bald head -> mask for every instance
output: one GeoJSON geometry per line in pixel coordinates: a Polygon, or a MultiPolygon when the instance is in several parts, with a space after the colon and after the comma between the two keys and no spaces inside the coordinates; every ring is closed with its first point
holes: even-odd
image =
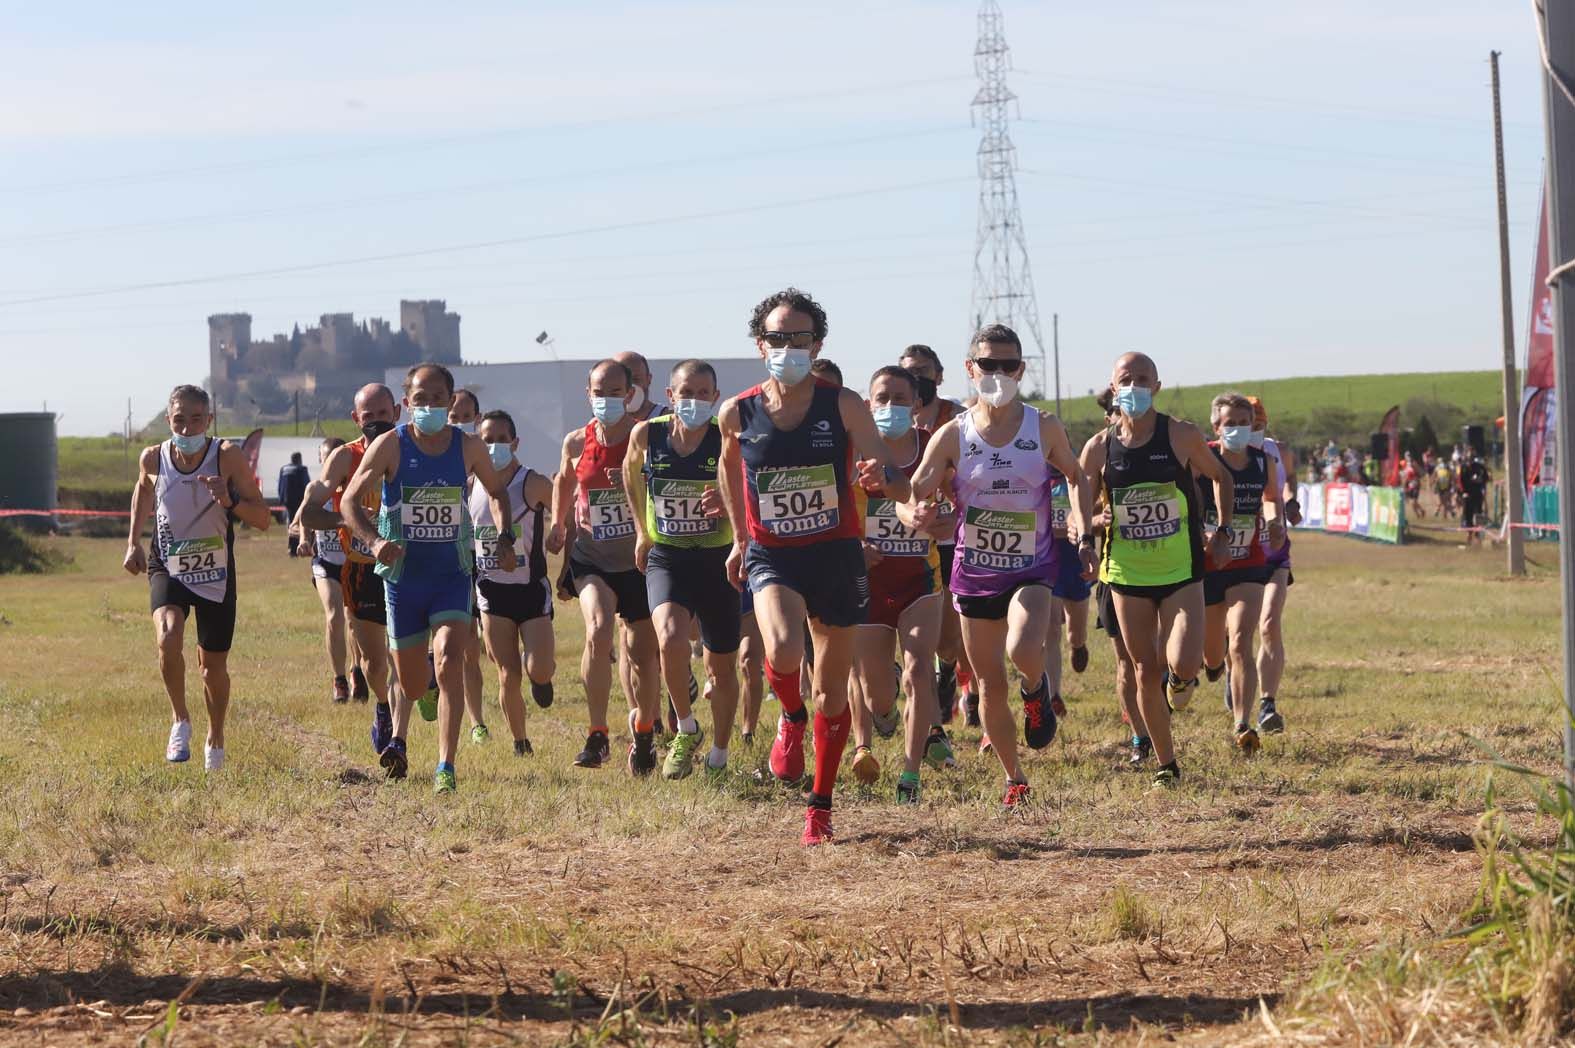
{"type": "Polygon", "coordinates": [[[1118,385],[1133,384],[1148,385],[1152,388],[1152,383],[1135,382],[1129,377],[1122,381],[1114,381],[1124,374],[1130,376],[1143,375],[1157,382],[1158,376],[1157,365],[1148,355],[1138,352],[1128,352],[1117,359],[1113,373],[1113,384],[1118,385]]]}
{"type": "Polygon", "coordinates": [[[594,395],[621,397],[627,394],[632,385],[630,369],[624,362],[616,358],[611,358],[598,362],[591,370],[587,387],[594,395]]]}
{"type": "Polygon", "coordinates": [[[382,383],[368,383],[358,390],[354,398],[354,407],[358,413],[363,413],[386,402],[389,407],[393,407],[397,403],[391,389],[382,383]]]}
{"type": "Polygon", "coordinates": [[[648,389],[652,379],[650,368],[647,360],[640,353],[633,351],[624,351],[614,355],[611,359],[623,364],[628,370],[632,384],[643,389],[648,389]]]}

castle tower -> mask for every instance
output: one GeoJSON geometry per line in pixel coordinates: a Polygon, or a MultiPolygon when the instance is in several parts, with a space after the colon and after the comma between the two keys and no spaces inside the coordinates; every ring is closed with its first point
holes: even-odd
{"type": "Polygon", "coordinates": [[[210,370],[209,375],[209,386],[214,387],[229,383],[238,378],[244,370],[241,362],[251,345],[251,315],[246,313],[214,314],[208,317],[210,370]]]}
{"type": "Polygon", "coordinates": [[[460,315],[447,312],[445,300],[400,300],[401,329],[422,351],[424,358],[437,363],[450,364],[461,364],[459,329],[460,315]]]}

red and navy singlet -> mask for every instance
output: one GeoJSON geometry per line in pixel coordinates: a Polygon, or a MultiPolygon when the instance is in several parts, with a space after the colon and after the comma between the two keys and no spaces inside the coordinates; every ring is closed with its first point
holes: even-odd
{"type": "Polygon", "coordinates": [[[738,396],[739,436],[746,488],[746,517],[751,541],[765,547],[805,546],[833,539],[860,539],[862,530],[851,484],[853,472],[853,449],[841,419],[839,403],[842,388],[816,378],[809,410],[795,430],[779,430],[766,410],[762,388],[758,385],[738,396]]]}

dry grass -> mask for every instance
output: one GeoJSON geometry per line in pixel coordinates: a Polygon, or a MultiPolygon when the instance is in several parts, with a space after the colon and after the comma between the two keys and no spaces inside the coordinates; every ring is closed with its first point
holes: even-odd
{"type": "MultiPolygon", "coordinates": [[[[81,570],[45,579],[0,579],[0,705],[7,723],[0,760],[11,790],[0,827],[0,1042],[231,1044],[649,1043],[768,1044],[1143,1043],[1158,1040],[1400,1044],[1422,1013],[1412,1044],[1489,1035],[1467,989],[1443,982],[1424,1008],[1372,989],[1398,984],[1361,965],[1367,988],[1330,975],[1432,940],[1457,926],[1482,876],[1472,842],[1486,779],[1466,732],[1520,762],[1551,769],[1557,761],[1556,592],[1550,578],[1503,582],[1490,555],[1437,547],[1389,549],[1334,539],[1300,539],[1290,632],[1293,666],[1282,704],[1292,729],[1250,764],[1233,757],[1224,714],[1208,694],[1181,721],[1185,788],[1157,795],[1124,769],[1106,650],[1071,688],[1072,715],[1054,749],[1030,762],[1038,804],[1023,818],[997,815],[998,768],[967,755],[954,775],[926,774],[926,802],[914,811],[893,806],[892,743],[878,750],[888,767],[874,790],[840,793],[837,846],[806,853],[795,843],[802,810],[793,794],[754,780],[765,753],[734,748],[734,775],[721,784],[634,782],[613,768],[591,774],[568,767],[584,727],[576,684],[578,616],[560,616],[559,703],[530,722],[536,757],[517,762],[502,739],[461,752],[459,795],[438,800],[418,773],[404,786],[378,783],[365,734],[366,709],[328,704],[314,595],[276,537],[243,540],[231,766],[217,782],[160,760],[167,713],[154,670],[144,585],[118,576],[116,543],[64,542],[81,570]]],[[[419,723],[412,739],[414,769],[431,766],[433,736],[419,723]]],[[[1510,816],[1534,835],[1538,825],[1524,804],[1510,816]]]]}

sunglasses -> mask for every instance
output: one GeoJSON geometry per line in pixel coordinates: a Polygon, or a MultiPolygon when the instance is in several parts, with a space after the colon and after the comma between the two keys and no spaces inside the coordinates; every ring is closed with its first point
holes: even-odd
{"type": "Polygon", "coordinates": [[[1016,371],[1022,364],[1021,358],[1011,359],[989,358],[977,357],[972,360],[973,365],[982,373],[1005,373],[1009,374],[1016,371]]]}
{"type": "Polygon", "coordinates": [[[814,331],[780,332],[767,331],[762,333],[758,338],[768,346],[777,349],[790,347],[802,349],[811,347],[815,339],[814,331]]]}

